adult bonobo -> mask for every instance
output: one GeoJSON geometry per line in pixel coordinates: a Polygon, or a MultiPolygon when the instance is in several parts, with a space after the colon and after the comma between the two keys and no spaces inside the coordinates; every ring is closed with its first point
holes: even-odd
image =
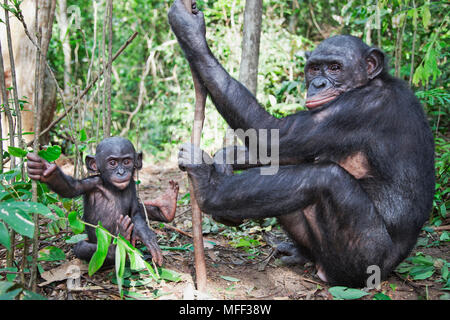
{"type": "Polygon", "coordinates": [[[369,266],[378,266],[382,280],[407,256],[415,244],[419,233],[431,210],[434,190],[434,151],[433,138],[420,103],[402,81],[389,75],[385,56],[379,49],[369,47],[354,36],[336,36],[322,42],[308,58],[305,68],[307,90],[306,110],[280,119],[272,116],[259,105],[255,98],[242,84],[230,77],[210,51],[205,38],[205,26],[203,14],[196,9],[192,15],[187,13],[180,0],[176,0],[169,11],[169,22],[189,62],[207,89],[217,109],[233,129],[279,129],[279,171],[272,175],[262,175],[259,168],[251,168],[234,176],[229,167],[225,171],[217,162],[211,165],[207,155],[191,145],[184,145],[181,149],[179,159],[180,168],[187,171],[193,181],[196,197],[202,210],[221,221],[239,222],[246,218],[278,217],[279,221],[295,244],[280,244],[279,251],[289,255],[283,258],[288,262],[314,261],[321,279],[334,285],[363,286],[375,268],[369,266]]]}
{"type": "MultiPolygon", "coordinates": [[[[89,171],[96,174],[81,180],[77,180],[63,173],[56,164],[51,164],[34,154],[27,154],[27,163],[29,178],[46,183],[55,192],[63,197],[72,198],[83,195],[84,199],[84,221],[96,225],[100,221],[107,230],[114,234],[119,233],[134,244],[136,239],[142,240],[156,262],[161,265],[163,260],[162,253],[157,243],[156,234],[148,227],[142,204],[138,201],[135,183],[133,177],[135,170],[142,168],[142,153],[137,153],[129,140],[119,137],[105,138],[98,144],[95,156],[86,156],[86,165],[89,171]]],[[[178,184],[170,180],[170,186],[166,193],[159,198],[144,202],[148,219],[166,222],[172,221],[175,213],[178,190],[178,184]]],[[[73,251],[77,257],[84,260],[90,260],[97,248],[97,240],[94,228],[87,226],[88,241],[78,242],[73,251]]],[[[114,263],[115,251],[111,246],[106,259],[106,264],[114,263]]]]}

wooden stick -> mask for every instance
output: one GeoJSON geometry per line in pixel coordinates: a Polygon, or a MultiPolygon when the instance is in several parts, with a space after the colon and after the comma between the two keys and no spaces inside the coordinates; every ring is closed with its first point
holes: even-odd
{"type": "MultiPolygon", "coordinates": [[[[195,198],[192,181],[190,183],[190,196],[192,211],[193,244],[194,246],[194,256],[196,275],[197,290],[201,292],[206,292],[206,286],[207,282],[206,273],[205,255],[204,251],[202,231],[202,218],[201,211],[195,198]]],[[[195,104],[194,123],[190,142],[196,146],[200,146],[201,132],[202,131],[205,114],[206,93],[206,89],[201,83],[192,66],[191,67],[191,72],[194,84],[196,101],[195,104]]],[[[192,14],[192,0],[183,0],[185,6],[188,12],[192,14]]]]}

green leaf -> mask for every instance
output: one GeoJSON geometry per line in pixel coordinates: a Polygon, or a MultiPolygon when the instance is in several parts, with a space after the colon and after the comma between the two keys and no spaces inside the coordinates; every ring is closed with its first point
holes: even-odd
{"type": "MultiPolygon", "coordinates": [[[[0,295],[5,293],[11,288],[16,284],[12,282],[3,281],[0,281],[0,295]]],[[[3,268],[2,271],[9,268],[3,268]]],[[[15,271],[17,271],[16,269],[15,271]]]]}
{"type": "Polygon", "coordinates": [[[328,289],[328,290],[332,295],[335,299],[344,300],[352,300],[361,298],[367,295],[368,295],[368,293],[364,291],[357,289],[350,288],[341,286],[336,286],[328,289]]]}
{"type": "Polygon", "coordinates": [[[96,227],[97,245],[97,249],[91,259],[89,263],[88,272],[89,276],[91,276],[97,271],[101,268],[107,255],[109,246],[111,242],[111,237],[107,230],[100,226],[96,227]]]}
{"type": "Polygon", "coordinates": [[[61,153],[61,147],[57,145],[49,147],[45,150],[42,150],[38,152],[38,155],[42,158],[50,162],[57,160],[60,157],[61,153]]]}
{"type": "Polygon", "coordinates": [[[412,258],[410,259],[413,264],[420,265],[425,265],[432,266],[434,265],[434,261],[432,257],[430,256],[418,256],[414,257],[410,257],[412,258]]]}
{"type": "Polygon", "coordinates": [[[77,234],[66,240],[66,243],[70,244],[74,244],[87,239],[88,238],[86,234],[77,234]]]}
{"type": "Polygon", "coordinates": [[[175,271],[163,268],[158,268],[158,272],[161,279],[168,281],[174,282],[178,282],[181,281],[181,275],[175,271]]]}
{"type": "Polygon", "coordinates": [[[39,214],[43,216],[52,220],[57,220],[57,219],[51,210],[46,206],[41,203],[35,202],[29,202],[31,201],[24,202],[16,201],[18,202],[14,202],[8,203],[8,207],[12,207],[20,210],[26,213],[31,214],[35,214],[33,213],[39,214]]]}
{"type": "Polygon", "coordinates": [[[6,247],[8,251],[11,249],[10,244],[10,236],[7,228],[0,220],[0,244],[1,244],[6,247]]]}
{"type": "Polygon", "coordinates": [[[0,203],[0,219],[7,223],[8,225],[18,233],[29,238],[33,238],[34,232],[34,224],[31,220],[30,216],[18,209],[13,206],[14,202],[8,202],[6,203],[0,203]]]}
{"type": "Polygon", "coordinates": [[[69,224],[72,230],[75,234],[79,234],[83,232],[85,228],[85,224],[79,219],[78,214],[76,211],[71,211],[68,216],[69,224]]]}
{"type": "Polygon", "coordinates": [[[375,299],[373,300],[393,300],[390,297],[382,293],[379,293],[375,294],[373,298],[375,299]]]}
{"type": "Polygon", "coordinates": [[[15,289],[2,294],[0,294],[0,300],[14,300],[14,298],[23,290],[20,288],[16,289],[15,289]]]}
{"type": "Polygon", "coordinates": [[[47,298],[37,293],[31,292],[33,291],[24,290],[23,292],[23,296],[22,300],[48,300],[47,298]]]}
{"type": "Polygon", "coordinates": [[[22,149],[17,147],[8,146],[8,150],[9,154],[15,157],[19,157],[21,158],[25,157],[28,153],[28,151],[22,149]]]}
{"type": "Polygon", "coordinates": [[[54,261],[65,260],[66,256],[63,250],[57,247],[53,246],[49,246],[44,248],[39,251],[38,261],[54,261]]]}
{"type": "Polygon", "coordinates": [[[221,278],[227,281],[234,282],[239,282],[240,280],[241,279],[233,278],[235,277],[225,276],[220,276],[221,278]]]}
{"type": "Polygon", "coordinates": [[[431,18],[431,13],[428,6],[423,6],[422,13],[422,22],[425,29],[427,29],[430,24],[431,18]]]}
{"type": "Polygon", "coordinates": [[[126,244],[119,238],[115,240],[117,245],[116,248],[115,266],[116,272],[116,278],[119,289],[119,291],[122,298],[123,296],[122,286],[124,273],[126,260],[126,244]]]}
{"type": "Polygon", "coordinates": [[[435,270],[434,266],[425,266],[421,265],[423,266],[416,266],[412,268],[409,274],[414,280],[423,280],[428,278],[432,276],[435,271],[435,270]]]}
{"type": "Polygon", "coordinates": [[[87,136],[86,131],[84,128],[80,130],[80,142],[83,142],[87,140],[87,136]]]}

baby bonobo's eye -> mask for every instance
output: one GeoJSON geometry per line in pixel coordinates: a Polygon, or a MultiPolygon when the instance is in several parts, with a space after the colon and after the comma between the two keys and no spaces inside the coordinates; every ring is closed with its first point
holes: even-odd
{"type": "Polygon", "coordinates": [[[115,160],[109,160],[108,163],[111,167],[113,167],[117,166],[117,161],[115,160]]]}
{"type": "Polygon", "coordinates": [[[123,165],[127,166],[131,166],[132,164],[132,160],[130,159],[124,159],[123,161],[123,165]]]}

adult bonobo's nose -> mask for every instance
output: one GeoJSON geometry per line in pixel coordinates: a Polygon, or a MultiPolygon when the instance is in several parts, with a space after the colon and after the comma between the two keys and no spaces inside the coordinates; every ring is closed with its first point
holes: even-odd
{"type": "Polygon", "coordinates": [[[317,77],[312,80],[308,89],[307,97],[311,97],[315,95],[322,91],[331,87],[331,83],[327,78],[323,77],[317,77]]]}

